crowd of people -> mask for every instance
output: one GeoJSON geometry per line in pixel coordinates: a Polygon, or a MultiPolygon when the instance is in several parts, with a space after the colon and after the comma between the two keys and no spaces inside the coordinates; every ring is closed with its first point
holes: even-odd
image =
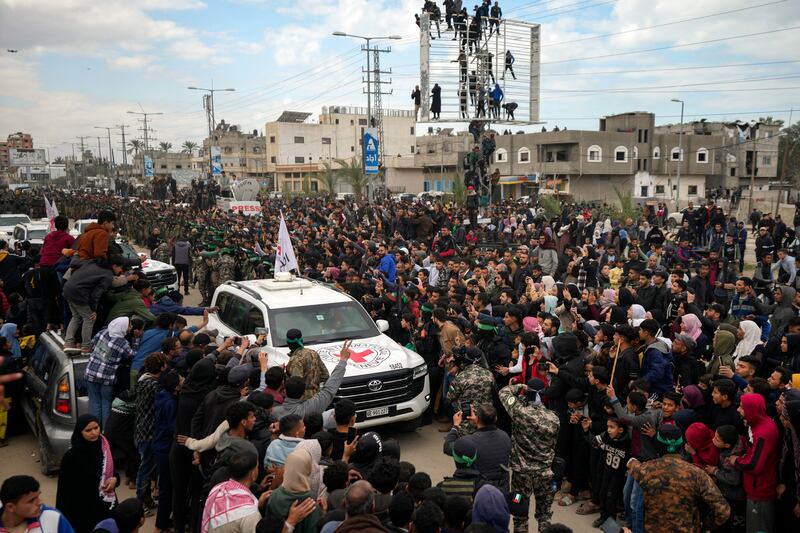
{"type": "MultiPolygon", "coordinates": [[[[62,332],[67,350],[88,357],[85,376],[91,410],[77,418],[70,449],[62,460],[55,506],[42,505],[36,479],[14,475],[1,485],[0,529],[12,531],[135,531],[154,513],[156,531],[455,532],[529,532],[535,519],[539,532],[569,531],[553,521],[553,505],[591,516],[595,527],[626,527],[632,531],[798,531],[800,517],[800,310],[794,230],[766,214],[754,222],[756,267],[745,264],[748,231],[715,203],[687,207],[675,233],[667,230],[657,209],[619,218],[608,206],[567,205],[551,216],[525,205],[499,204],[486,209],[486,224],[477,225],[466,208],[436,204],[337,202],[325,197],[263,202],[262,214],[250,217],[199,204],[195,186],[167,202],[67,191],[48,191],[63,210],[41,248],[16,255],[0,242],[3,324],[0,334],[0,412],[14,418],[26,362],[44,331],[62,332]],[[270,365],[262,338],[220,339],[206,325],[215,287],[224,281],[270,277],[283,210],[302,274],[355,297],[374,318],[389,321],[388,336],[426,359],[432,399],[422,423],[441,423],[443,453],[454,471],[439,482],[404,459],[398,441],[356,429],[356,404],[336,397],[351,353],[346,341],[335,366],[327,368],[299,330],[285,331],[291,360],[285,368],[270,365]],[[161,259],[181,266],[183,291],[154,290],[137,269],[140,259],[119,254],[117,233],[161,259]],[[76,240],[68,234],[68,218],[96,218],[76,240]],[[201,307],[183,306],[183,296],[196,287],[203,297],[201,307]],[[118,503],[116,490],[125,482],[137,497],[118,503]],[[201,324],[187,325],[190,315],[199,315],[201,324]]],[[[20,196],[0,199],[8,212],[34,212],[36,201],[20,196]]]]}

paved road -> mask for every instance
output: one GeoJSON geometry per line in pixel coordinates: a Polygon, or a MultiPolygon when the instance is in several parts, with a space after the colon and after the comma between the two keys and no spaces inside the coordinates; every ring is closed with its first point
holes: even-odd
{"type": "MultiPolygon", "coordinates": [[[[443,476],[452,474],[454,467],[452,459],[442,453],[443,433],[438,432],[437,424],[422,427],[413,432],[404,433],[389,429],[380,431],[382,438],[393,438],[399,441],[402,451],[402,458],[416,466],[417,470],[429,473],[435,485],[443,476]]],[[[11,475],[25,473],[35,476],[42,483],[43,501],[49,504],[55,504],[57,478],[47,478],[40,474],[37,458],[38,448],[36,440],[31,433],[27,434],[10,438],[8,447],[0,449],[0,479],[4,479],[11,475]]],[[[559,507],[554,503],[554,522],[561,522],[578,531],[586,531],[591,529],[590,523],[597,515],[587,517],[579,516],[574,513],[577,505],[566,508],[559,507]]],[[[193,288],[185,299],[186,305],[199,305],[199,292],[193,288]]],[[[134,492],[123,486],[117,491],[120,500],[134,496],[134,492]]],[[[150,517],[143,531],[150,532],[154,526],[154,519],[150,517]]],[[[197,324],[199,320],[193,317],[189,317],[190,324],[197,324]]],[[[534,525],[530,531],[537,531],[534,525]]]]}

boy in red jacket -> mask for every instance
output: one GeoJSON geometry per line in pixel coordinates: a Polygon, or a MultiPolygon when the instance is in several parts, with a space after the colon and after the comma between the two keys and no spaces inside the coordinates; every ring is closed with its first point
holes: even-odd
{"type": "Polygon", "coordinates": [[[751,393],[742,395],[738,412],[744,419],[748,428],[748,439],[745,445],[745,454],[741,456],[730,455],[728,462],[743,472],[743,484],[747,499],[746,519],[747,523],[747,531],[761,531],[770,532],[775,531],[774,522],[777,479],[777,464],[779,456],[779,435],[777,427],[773,420],[767,416],[765,401],[763,395],[751,393]]]}

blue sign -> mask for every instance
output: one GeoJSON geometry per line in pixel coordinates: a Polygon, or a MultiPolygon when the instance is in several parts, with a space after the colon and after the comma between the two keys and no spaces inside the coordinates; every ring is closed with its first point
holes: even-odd
{"type": "Polygon", "coordinates": [[[364,133],[363,142],[363,154],[364,162],[363,162],[365,174],[377,174],[379,169],[379,145],[377,128],[366,128],[364,133]]]}
{"type": "Polygon", "coordinates": [[[219,146],[211,146],[211,159],[212,175],[216,177],[222,175],[222,169],[221,150],[219,146]]]}
{"type": "Polygon", "coordinates": [[[154,172],[153,161],[150,155],[144,155],[144,163],[145,177],[151,178],[154,177],[154,172]]]}

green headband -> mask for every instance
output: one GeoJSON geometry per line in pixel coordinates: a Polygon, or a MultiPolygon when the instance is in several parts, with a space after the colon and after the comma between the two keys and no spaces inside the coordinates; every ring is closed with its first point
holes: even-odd
{"type": "Polygon", "coordinates": [[[477,326],[479,330],[488,331],[492,331],[496,333],[497,333],[497,329],[496,327],[491,325],[485,324],[478,322],[477,326]]]}
{"type": "Polygon", "coordinates": [[[666,446],[668,453],[675,453],[683,444],[683,438],[682,436],[676,439],[670,439],[668,440],[663,438],[660,433],[657,433],[656,436],[657,441],[666,446]]]}
{"type": "Polygon", "coordinates": [[[302,337],[300,337],[296,339],[287,339],[287,343],[293,343],[299,345],[300,348],[304,348],[304,342],[302,337]]]}
{"type": "Polygon", "coordinates": [[[454,448],[451,453],[454,460],[457,464],[465,464],[468,468],[473,465],[477,458],[477,451],[472,457],[457,455],[454,448]]]}
{"type": "Polygon", "coordinates": [[[428,307],[427,305],[423,304],[421,307],[421,311],[431,313],[433,312],[433,308],[428,307]]]}

